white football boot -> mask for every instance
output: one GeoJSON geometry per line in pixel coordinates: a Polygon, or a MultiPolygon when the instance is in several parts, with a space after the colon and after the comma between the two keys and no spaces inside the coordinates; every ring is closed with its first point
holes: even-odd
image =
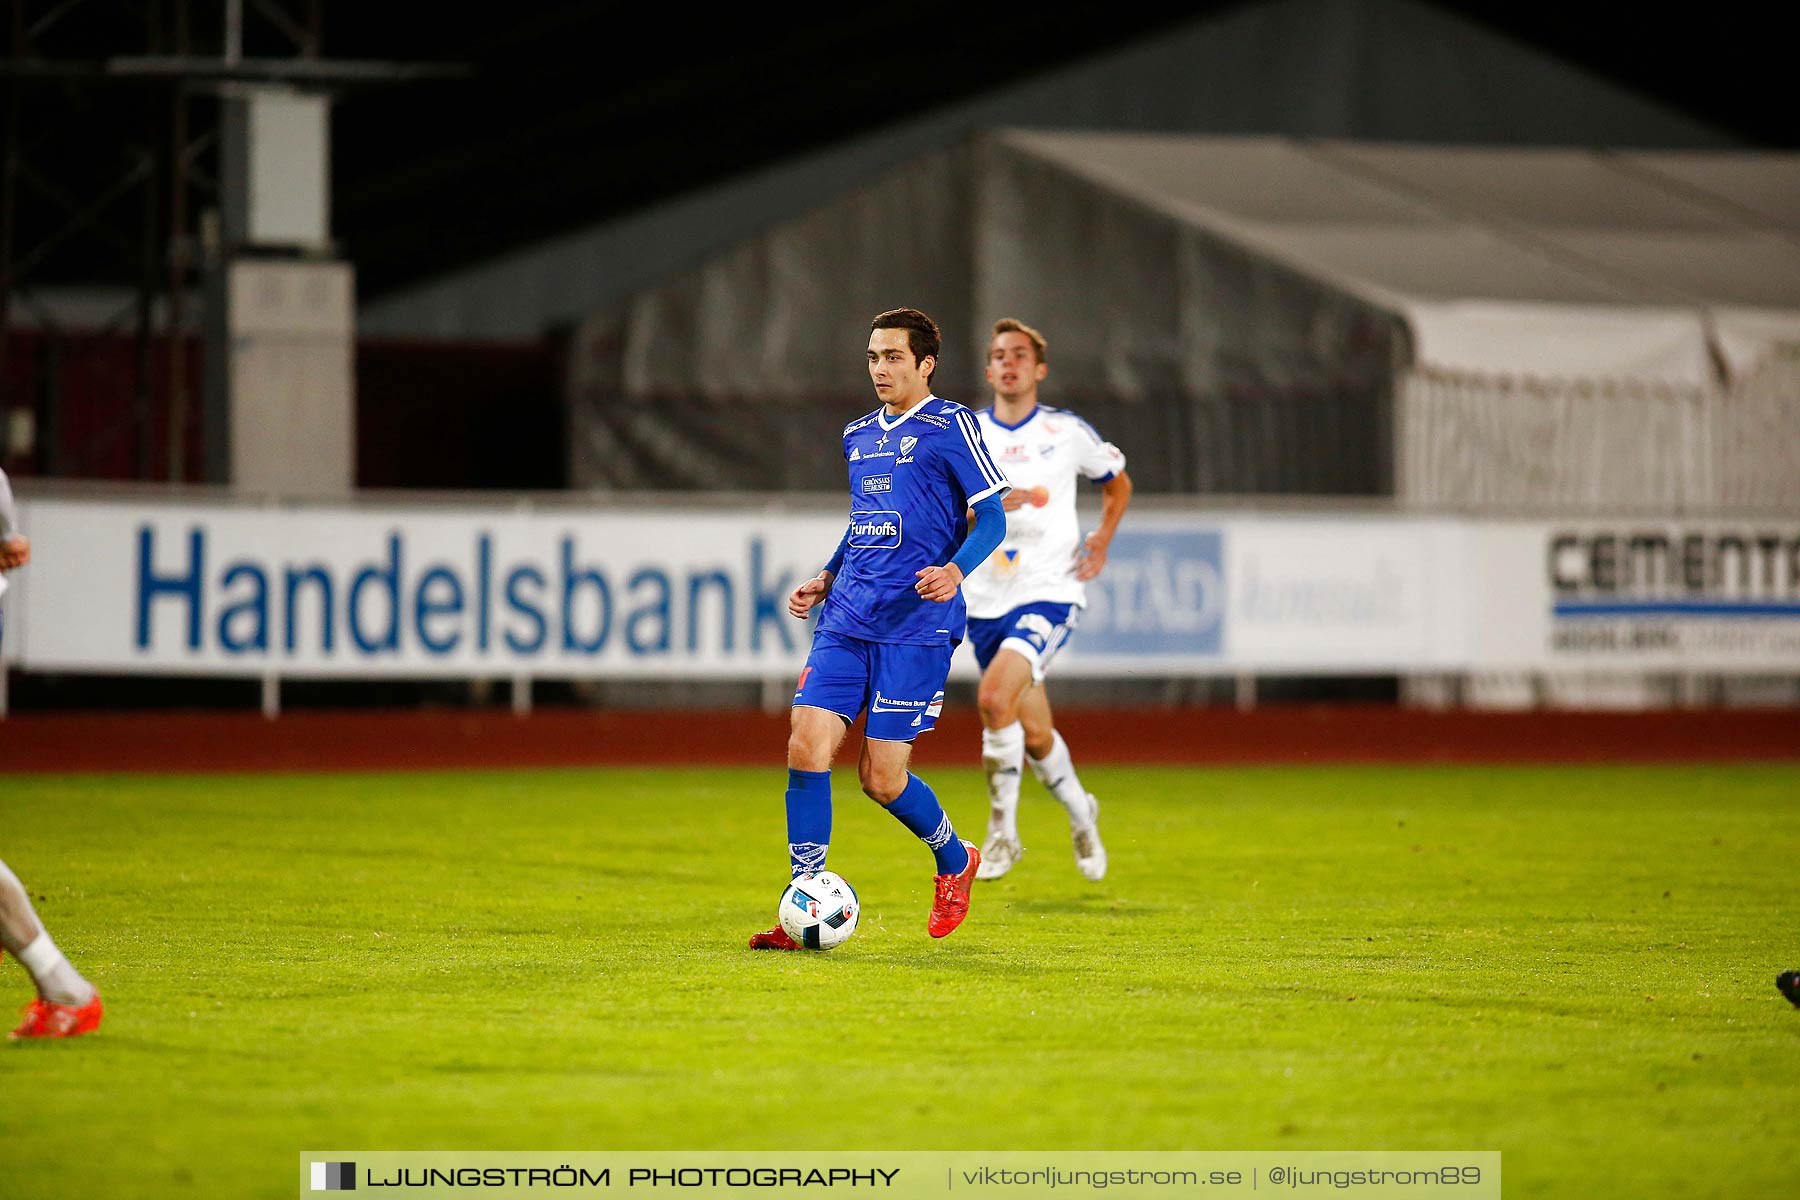
{"type": "Polygon", "coordinates": [[[991,880],[1001,878],[1009,872],[1022,856],[1023,847],[1019,839],[1006,837],[1001,832],[990,832],[981,848],[981,862],[976,875],[977,880],[991,880]]]}
{"type": "Polygon", "coordinates": [[[1089,818],[1086,825],[1073,827],[1071,833],[1076,864],[1083,877],[1091,881],[1097,881],[1104,878],[1107,868],[1107,854],[1097,829],[1098,799],[1091,793],[1087,796],[1089,807],[1089,818]]]}

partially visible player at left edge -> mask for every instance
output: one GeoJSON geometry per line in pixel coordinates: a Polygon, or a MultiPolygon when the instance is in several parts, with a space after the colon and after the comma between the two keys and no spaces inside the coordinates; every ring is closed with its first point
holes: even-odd
{"type": "MultiPolygon", "coordinates": [[[[95,1030],[101,1021],[102,1004],[96,989],[75,970],[52,939],[34,910],[25,887],[4,861],[0,861],[0,947],[12,952],[26,968],[36,988],[36,997],[25,1009],[23,1022],[8,1035],[13,1040],[72,1037],[95,1030]]],[[[12,571],[30,561],[30,542],[18,531],[15,506],[7,476],[0,470],[0,572],[12,571]]],[[[0,598],[4,592],[4,576],[0,574],[0,598]]]]}
{"type": "MultiPolygon", "coordinates": [[[[959,838],[930,786],[908,770],[913,739],[935,726],[953,653],[967,626],[960,582],[1001,543],[1006,525],[1001,499],[1010,486],[990,456],[970,410],[931,394],[942,339],[932,318],[915,309],[895,309],[874,318],[866,350],[869,374],[882,406],[844,428],[843,449],[851,495],[848,530],[826,567],[790,595],[789,612],[798,619],[824,604],[792,707],[786,803],[791,872],[796,876],[824,869],[831,829],[830,765],[850,726],[866,708],[868,715],[859,768],[862,789],[930,847],[935,861],[934,898],[927,929],[933,938],[945,937],[964,920],[980,856],[977,846],[959,838]]],[[[750,939],[755,949],[798,949],[779,925],[750,939]]]]}

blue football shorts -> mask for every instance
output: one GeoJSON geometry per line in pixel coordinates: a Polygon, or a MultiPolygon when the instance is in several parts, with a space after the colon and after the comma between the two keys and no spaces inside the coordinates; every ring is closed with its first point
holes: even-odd
{"type": "Polygon", "coordinates": [[[851,723],[867,708],[866,737],[882,741],[908,742],[933,728],[941,710],[953,646],[878,643],[827,632],[816,632],[792,704],[827,709],[851,723]]]}
{"type": "Polygon", "coordinates": [[[1034,682],[1042,683],[1051,661],[1078,623],[1080,607],[1064,603],[1037,602],[1018,606],[999,618],[969,619],[968,636],[980,668],[984,671],[1000,649],[1010,649],[1025,657],[1032,665],[1034,682]]]}

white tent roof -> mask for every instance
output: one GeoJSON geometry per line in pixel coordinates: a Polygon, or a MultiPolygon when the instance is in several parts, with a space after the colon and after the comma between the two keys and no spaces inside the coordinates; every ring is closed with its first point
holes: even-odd
{"type": "Polygon", "coordinates": [[[1800,156],[1765,154],[1626,154],[1564,149],[1469,149],[1347,142],[1017,131],[1003,135],[1007,143],[1089,181],[1404,315],[1411,327],[1419,365],[1442,369],[1659,381],[1701,387],[1711,378],[1714,346],[1734,365],[1756,358],[1771,339],[1800,339],[1800,156]]]}

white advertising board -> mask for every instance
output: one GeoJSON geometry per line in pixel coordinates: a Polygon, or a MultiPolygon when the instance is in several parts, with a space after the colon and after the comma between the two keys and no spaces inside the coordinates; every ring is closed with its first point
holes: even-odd
{"type": "MultiPolygon", "coordinates": [[[[221,504],[39,499],[22,503],[21,526],[34,538],[34,562],[12,576],[1,652],[28,670],[298,677],[776,678],[799,671],[810,641],[808,628],[785,614],[787,592],[820,567],[843,531],[841,515],[706,508],[608,511],[330,506],[255,509],[221,504]]],[[[1069,675],[1344,674],[1528,670],[1681,670],[1762,673],[1800,670],[1800,522],[1508,522],[1465,519],[1192,512],[1132,514],[1123,527],[1056,672],[1069,675]]],[[[958,652],[958,672],[973,670],[966,647],[958,652]]]]}
{"type": "Polygon", "coordinates": [[[516,514],[500,510],[254,509],[42,501],[25,506],[36,557],[19,581],[29,594],[19,624],[19,658],[29,669],[332,677],[537,674],[544,676],[753,676],[792,668],[804,658],[806,628],[785,613],[786,593],[820,566],[841,532],[841,519],[787,516],[774,520],[740,513],[516,514]]]}
{"type": "Polygon", "coordinates": [[[1800,671],[1800,520],[1666,520],[1633,518],[1613,521],[1491,522],[1471,526],[1472,560],[1478,570],[1471,656],[1481,669],[1602,672],[1616,670],[1765,674],[1800,671]]]}
{"type": "Polygon", "coordinates": [[[1449,669],[1459,661],[1464,646],[1456,616],[1466,607],[1458,561],[1465,540],[1456,524],[1373,517],[1155,515],[1128,519],[1113,543],[1106,572],[1088,587],[1089,602],[1058,672],[1093,674],[1144,673],[1368,673],[1449,669]]]}

